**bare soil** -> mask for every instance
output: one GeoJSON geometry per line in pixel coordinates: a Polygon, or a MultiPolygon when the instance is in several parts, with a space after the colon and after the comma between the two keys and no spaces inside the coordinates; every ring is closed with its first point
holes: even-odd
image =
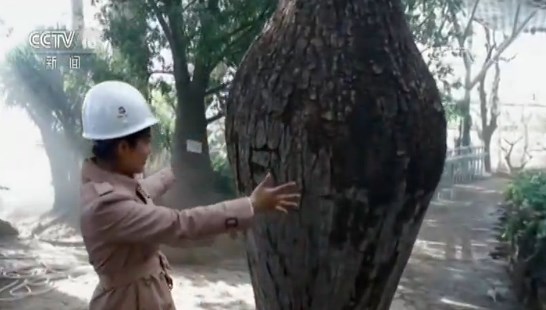
{"type": "MultiPolygon", "coordinates": [[[[437,201],[430,207],[390,310],[423,310],[462,309],[517,310],[521,308],[515,301],[510,289],[504,262],[491,259],[489,253],[496,243],[493,230],[497,217],[497,204],[502,199],[500,191],[506,185],[506,180],[495,178],[458,188],[452,201],[437,201]]],[[[0,310],[72,310],[87,309],[87,303],[97,282],[97,278],[88,264],[85,251],[78,243],[78,237],[75,231],[61,225],[54,225],[43,232],[41,238],[55,240],[54,244],[29,237],[29,233],[36,220],[18,221],[22,237],[0,240],[0,294],[0,298],[19,298],[15,301],[0,301],[0,310]],[[9,293],[9,289],[2,291],[2,287],[14,283],[13,269],[36,285],[29,285],[31,294],[26,290],[20,290],[9,293]],[[43,283],[48,278],[52,281],[43,283]]],[[[173,277],[175,281],[173,295],[178,309],[191,310],[219,309],[226,310],[254,310],[253,293],[245,261],[240,254],[240,245],[235,245],[231,238],[224,236],[211,247],[202,249],[188,249],[184,252],[170,253],[175,262],[173,277]]]]}

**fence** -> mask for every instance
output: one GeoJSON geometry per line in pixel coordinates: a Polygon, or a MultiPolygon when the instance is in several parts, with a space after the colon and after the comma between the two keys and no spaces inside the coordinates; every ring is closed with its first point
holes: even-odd
{"type": "Polygon", "coordinates": [[[487,155],[483,146],[470,146],[451,149],[447,151],[445,164],[441,180],[437,188],[436,194],[436,198],[443,198],[446,193],[449,199],[453,199],[453,189],[455,185],[468,183],[481,178],[485,176],[484,162],[487,155]]]}

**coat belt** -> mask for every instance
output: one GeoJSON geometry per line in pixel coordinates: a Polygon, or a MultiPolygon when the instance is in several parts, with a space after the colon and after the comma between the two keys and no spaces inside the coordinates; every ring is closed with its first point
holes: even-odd
{"type": "Polygon", "coordinates": [[[161,254],[152,256],[151,258],[141,264],[124,268],[117,273],[109,274],[99,274],[99,285],[103,287],[106,290],[126,286],[141,279],[147,278],[161,274],[167,274],[168,266],[164,257],[161,254]]]}

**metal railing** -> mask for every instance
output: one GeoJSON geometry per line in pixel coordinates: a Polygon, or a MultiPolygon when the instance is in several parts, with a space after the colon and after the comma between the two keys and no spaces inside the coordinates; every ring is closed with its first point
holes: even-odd
{"type": "Polygon", "coordinates": [[[452,199],[453,195],[453,189],[455,185],[468,183],[483,178],[485,174],[484,162],[487,155],[483,146],[470,146],[468,147],[462,147],[448,150],[446,154],[446,159],[441,180],[437,188],[436,194],[436,198],[443,198],[446,193],[448,195],[447,199],[452,199]]]}

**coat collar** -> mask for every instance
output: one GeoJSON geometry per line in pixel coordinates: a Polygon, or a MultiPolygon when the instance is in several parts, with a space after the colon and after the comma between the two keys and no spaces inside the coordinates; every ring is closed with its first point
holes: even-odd
{"type": "Polygon", "coordinates": [[[139,187],[139,182],[136,176],[132,178],[125,175],[120,174],[108,171],[101,168],[94,162],[94,158],[89,158],[84,161],[82,168],[82,183],[85,184],[90,182],[93,183],[108,183],[113,186],[115,190],[119,192],[123,192],[132,196],[135,196],[138,185],[139,187]]]}

